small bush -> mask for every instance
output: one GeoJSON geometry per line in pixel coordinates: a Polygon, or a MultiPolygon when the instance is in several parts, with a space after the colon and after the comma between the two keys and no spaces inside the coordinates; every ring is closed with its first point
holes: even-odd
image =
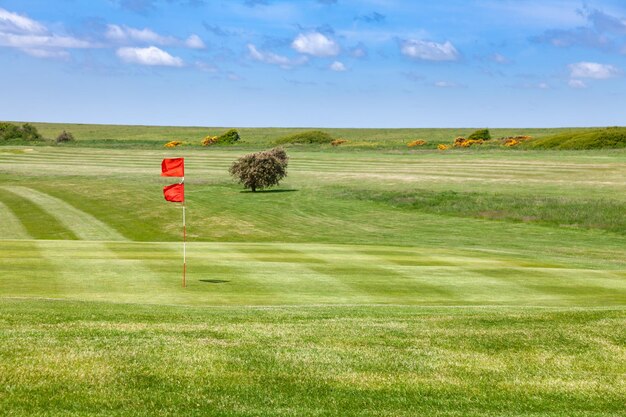
{"type": "Polygon", "coordinates": [[[409,147],[413,147],[422,146],[428,143],[424,140],[414,140],[414,141],[407,143],[408,148],[409,147]]]}
{"type": "Polygon", "coordinates": [[[32,125],[28,123],[23,124],[21,127],[12,123],[2,122],[0,125],[0,141],[40,141],[44,139],[38,132],[36,128],[32,125]]]}
{"type": "Polygon", "coordinates": [[[444,144],[439,144],[437,147],[437,149],[441,151],[445,151],[445,150],[449,149],[449,146],[444,144]]]}
{"type": "Polygon", "coordinates": [[[171,148],[177,147],[183,144],[182,143],[181,141],[170,141],[164,145],[164,147],[171,148]]]}
{"type": "Polygon", "coordinates": [[[348,140],[342,139],[335,139],[337,140],[333,140],[331,143],[332,146],[338,146],[349,142],[348,140]]]}
{"type": "Polygon", "coordinates": [[[259,189],[267,188],[278,184],[287,174],[288,157],[283,148],[275,148],[270,150],[245,155],[241,157],[233,163],[229,170],[230,174],[234,177],[246,188],[255,192],[259,189]]]}
{"type": "Polygon", "coordinates": [[[237,130],[235,129],[231,129],[221,135],[217,137],[217,143],[222,144],[234,144],[234,143],[239,141],[240,140],[240,136],[237,130]]]}
{"type": "Polygon", "coordinates": [[[465,148],[470,147],[474,145],[482,145],[484,141],[481,139],[468,139],[461,137],[457,137],[454,142],[454,147],[463,147],[465,148]]]}
{"type": "Polygon", "coordinates": [[[278,139],[275,143],[279,145],[282,144],[323,144],[332,143],[334,139],[332,136],[325,132],[317,130],[313,130],[299,133],[291,135],[278,139]]]}
{"type": "Polygon", "coordinates": [[[201,142],[202,146],[223,145],[230,145],[235,143],[240,140],[240,135],[236,129],[230,129],[223,134],[219,136],[213,136],[209,135],[203,138],[201,142]]]}
{"type": "Polygon", "coordinates": [[[211,135],[207,136],[201,141],[201,145],[204,146],[210,146],[217,143],[218,141],[218,137],[216,136],[209,136],[211,135]]]}
{"type": "Polygon", "coordinates": [[[60,143],[73,142],[75,139],[71,133],[64,130],[56,137],[55,141],[58,145],[60,143]]]}
{"type": "Polygon", "coordinates": [[[470,140],[480,140],[487,141],[491,139],[491,137],[490,133],[488,129],[480,129],[482,130],[478,130],[471,134],[468,138],[470,140]]]}

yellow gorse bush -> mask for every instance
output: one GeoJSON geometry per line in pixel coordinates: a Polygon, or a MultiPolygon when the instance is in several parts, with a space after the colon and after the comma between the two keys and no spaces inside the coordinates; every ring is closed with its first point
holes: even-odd
{"type": "Polygon", "coordinates": [[[480,145],[484,143],[485,142],[481,139],[475,139],[477,140],[471,139],[467,139],[463,137],[457,137],[454,142],[454,147],[470,147],[474,145],[480,145]]]}
{"type": "Polygon", "coordinates": [[[425,145],[427,143],[425,140],[421,140],[421,139],[419,140],[415,140],[411,142],[407,143],[408,148],[409,147],[413,147],[425,145]]]}
{"type": "Polygon", "coordinates": [[[218,142],[218,136],[206,136],[201,142],[202,146],[209,146],[214,144],[218,142]]]}
{"type": "Polygon", "coordinates": [[[448,147],[450,146],[443,144],[439,144],[437,147],[438,150],[444,151],[450,148],[448,147]]]}
{"type": "Polygon", "coordinates": [[[510,147],[516,146],[525,141],[532,139],[532,136],[512,136],[510,137],[502,138],[503,142],[502,143],[503,146],[510,147]]]}
{"type": "Polygon", "coordinates": [[[182,142],[180,141],[171,141],[167,143],[163,146],[169,148],[173,148],[178,146],[182,144],[182,142]]]}
{"type": "Polygon", "coordinates": [[[332,146],[338,146],[342,144],[348,143],[350,141],[343,139],[335,139],[337,140],[333,140],[331,143],[332,146]]]}

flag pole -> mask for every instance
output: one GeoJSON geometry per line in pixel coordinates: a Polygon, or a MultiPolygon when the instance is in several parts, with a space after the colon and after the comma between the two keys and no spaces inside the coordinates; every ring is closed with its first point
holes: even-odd
{"type": "MultiPolygon", "coordinates": [[[[182,287],[185,288],[186,286],[186,222],[185,209],[185,205],[184,198],[182,204],[183,227],[183,268],[182,287]]],[[[182,182],[184,185],[184,178],[183,176],[182,182]]]]}

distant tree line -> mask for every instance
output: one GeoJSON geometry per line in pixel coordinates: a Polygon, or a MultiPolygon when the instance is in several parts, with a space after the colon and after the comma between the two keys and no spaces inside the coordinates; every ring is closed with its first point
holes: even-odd
{"type": "Polygon", "coordinates": [[[11,141],[26,141],[24,142],[40,141],[44,140],[42,136],[32,124],[26,123],[20,126],[16,124],[5,122],[0,122],[0,141],[4,142],[11,141]]]}

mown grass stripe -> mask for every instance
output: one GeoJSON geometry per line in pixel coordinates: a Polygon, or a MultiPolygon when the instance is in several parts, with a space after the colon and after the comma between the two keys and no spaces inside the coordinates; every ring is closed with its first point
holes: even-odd
{"type": "Polygon", "coordinates": [[[157,303],[171,300],[172,294],[180,288],[179,274],[170,274],[166,271],[160,273],[148,267],[145,261],[138,259],[126,259],[116,251],[111,249],[112,242],[91,241],[71,242],[59,242],[37,241],[37,248],[43,259],[57,270],[56,296],[61,298],[96,301],[109,301],[113,299],[122,302],[134,302],[157,303]],[[67,253],[72,253],[72,262],[67,261],[67,253]]]}
{"type": "Polygon", "coordinates": [[[76,208],[62,200],[57,198],[30,188],[19,186],[5,186],[4,188],[9,190],[29,200],[38,205],[74,233],[81,239],[90,240],[126,240],[123,236],[112,228],[96,218],[85,212],[76,208]]]}
{"type": "Polygon", "coordinates": [[[273,280],[268,283],[276,289],[285,290],[285,286],[293,286],[292,293],[297,292],[304,296],[308,293],[315,293],[321,288],[327,296],[335,298],[335,302],[341,302],[350,294],[354,295],[354,290],[349,283],[343,281],[335,275],[323,272],[315,267],[321,264],[327,264],[326,260],[307,250],[298,250],[298,245],[274,245],[270,248],[260,246],[248,247],[244,244],[236,247],[237,251],[244,255],[247,259],[243,261],[257,270],[276,269],[285,277],[284,272],[292,271],[286,275],[287,279],[273,280]]]}
{"type": "Polygon", "coordinates": [[[4,187],[0,187],[0,200],[14,215],[17,221],[21,224],[28,236],[35,239],[66,240],[74,240],[78,238],[71,229],[66,227],[53,216],[36,204],[25,198],[15,193],[11,192],[4,187]]]}
{"type": "MultiPolygon", "coordinates": [[[[0,278],[0,295],[7,297],[57,297],[62,294],[59,290],[59,285],[65,281],[64,275],[57,269],[55,265],[47,260],[39,249],[39,240],[0,240],[0,278]]],[[[47,241],[57,243],[62,241],[47,241]]],[[[75,243],[77,241],[65,241],[75,243]]],[[[62,252],[65,257],[66,252],[62,252]]]]}
{"type": "Polygon", "coordinates": [[[2,222],[2,227],[0,231],[0,239],[30,239],[31,237],[28,233],[25,228],[21,222],[9,208],[5,204],[0,201],[0,218],[2,222]]]}

